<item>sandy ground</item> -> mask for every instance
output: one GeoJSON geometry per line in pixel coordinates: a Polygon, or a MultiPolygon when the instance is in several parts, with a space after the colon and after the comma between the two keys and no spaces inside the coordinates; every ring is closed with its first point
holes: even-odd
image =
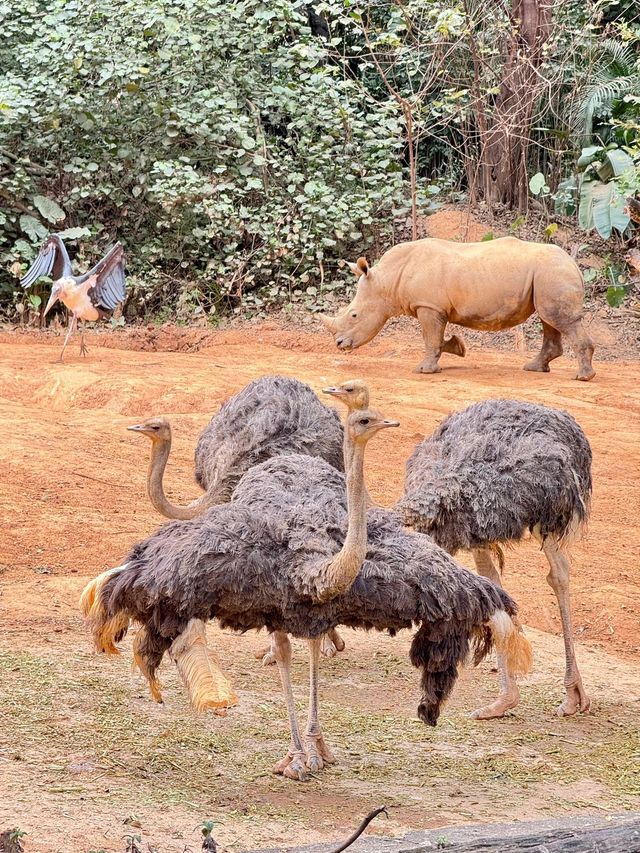
{"type": "MultiPolygon", "coordinates": [[[[470,351],[464,360],[443,356],[443,372],[430,378],[410,373],[420,358],[419,336],[400,330],[351,355],[338,354],[327,337],[265,327],[221,332],[197,353],[155,352],[92,347],[89,358],[81,361],[74,346],[65,365],[54,364],[57,347],[5,335],[0,344],[0,786],[0,829],[15,825],[26,831],[27,851],[123,851],[127,835],[141,835],[144,850],[179,851],[199,849],[199,822],[214,819],[216,840],[227,850],[334,840],[346,836],[364,813],[382,802],[391,806],[392,821],[373,831],[393,833],[454,822],[508,820],[633,809],[640,804],[638,713],[640,709],[639,411],[638,363],[599,363],[597,379],[587,384],[573,382],[574,363],[566,357],[554,363],[552,374],[523,373],[524,353],[470,351]],[[77,608],[77,597],[86,579],[119,562],[133,543],[153,530],[160,521],[144,496],[148,442],[123,428],[153,413],[171,417],[175,442],[166,477],[169,496],[182,502],[198,494],[191,474],[195,438],[222,401],[253,377],[276,372],[295,375],[316,388],[357,375],[369,381],[376,406],[401,421],[401,429],[370,443],[367,465],[371,493],[382,503],[391,504],[401,493],[404,462],[415,444],[449,412],[488,397],[515,397],[566,408],[579,420],[593,446],[595,491],[588,537],[574,547],[573,597],[575,632],[584,679],[594,701],[590,716],[559,720],[553,713],[562,696],[562,646],[556,602],[545,580],[546,563],[531,541],[508,553],[505,585],[518,601],[536,651],[535,673],[523,681],[521,706],[505,720],[478,725],[466,713],[496,693],[490,663],[464,674],[437,730],[428,730],[415,719],[419,677],[407,659],[410,635],[392,638],[346,632],[347,651],[322,666],[322,717],[339,762],[304,786],[285,781],[268,772],[287,746],[286,722],[276,671],[259,667],[252,654],[264,644],[264,635],[237,636],[210,628],[242,700],[225,719],[192,714],[170,666],[163,670],[167,701],[163,707],[152,704],[140,679],[130,674],[130,639],[120,659],[93,656],[77,608]]],[[[306,699],[304,645],[297,644],[295,676],[302,715],[306,699]]],[[[110,344],[136,345],[115,334],[110,344]]]]}

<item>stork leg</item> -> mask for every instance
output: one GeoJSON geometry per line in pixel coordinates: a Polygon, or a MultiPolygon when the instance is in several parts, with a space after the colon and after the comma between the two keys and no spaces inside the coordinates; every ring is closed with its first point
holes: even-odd
{"type": "Polygon", "coordinates": [[[573,641],[569,586],[570,563],[563,547],[556,536],[550,534],[542,542],[542,547],[550,566],[550,570],[547,576],[547,580],[554,592],[558,601],[562,623],[566,662],[566,668],[564,682],[566,697],[557,710],[558,716],[565,716],[574,715],[577,711],[586,712],[590,709],[590,700],[584,689],[577,663],[573,641]]]}
{"type": "Polygon", "coordinates": [[[81,335],[80,352],[81,356],[86,357],[88,353],[88,349],[85,344],[85,323],[83,319],[81,322],[81,335]]]}
{"type": "MultiPolygon", "coordinates": [[[[496,700],[488,705],[473,711],[471,716],[476,719],[488,719],[502,717],[509,710],[517,706],[519,699],[519,689],[515,678],[508,670],[505,656],[501,654],[496,654],[500,684],[500,693],[496,700]]],[[[489,579],[497,585],[502,586],[500,573],[495,566],[491,554],[491,549],[487,546],[471,549],[476,568],[479,574],[489,579]]]]}
{"type": "Polygon", "coordinates": [[[309,713],[305,735],[306,766],[312,772],[322,770],[326,763],[336,763],[333,754],[325,742],[319,720],[318,695],[318,675],[319,659],[323,637],[308,641],[310,654],[309,687],[309,713]]]}
{"type": "Polygon", "coordinates": [[[63,361],[63,355],[69,341],[70,337],[75,330],[77,325],[77,316],[73,312],[70,316],[69,321],[68,330],[59,359],[58,360],[61,364],[63,361]]]}
{"type": "Polygon", "coordinates": [[[275,656],[283,688],[290,726],[291,742],[289,751],[285,757],[275,764],[274,773],[279,774],[298,781],[305,781],[308,777],[306,766],[306,757],[301,738],[296,713],[290,675],[291,645],[286,633],[278,631],[272,634],[272,641],[275,647],[275,656]]]}

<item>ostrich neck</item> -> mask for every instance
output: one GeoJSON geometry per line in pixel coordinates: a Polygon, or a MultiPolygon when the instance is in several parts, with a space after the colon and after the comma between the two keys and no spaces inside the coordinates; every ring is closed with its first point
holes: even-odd
{"type": "Polygon", "coordinates": [[[206,493],[199,498],[184,506],[178,506],[169,502],[164,492],[163,483],[163,478],[171,447],[171,440],[166,441],[152,441],[152,449],[147,478],[147,484],[148,494],[151,502],[158,512],[168,518],[186,520],[193,518],[203,513],[211,504],[210,496],[206,493]]]}
{"type": "Polygon", "coordinates": [[[367,546],[367,522],[366,518],[367,502],[367,494],[364,484],[364,444],[354,444],[347,436],[345,444],[346,488],[347,493],[348,527],[343,547],[327,566],[326,585],[320,592],[322,602],[328,600],[344,592],[350,587],[358,573],[366,556],[367,546]]]}

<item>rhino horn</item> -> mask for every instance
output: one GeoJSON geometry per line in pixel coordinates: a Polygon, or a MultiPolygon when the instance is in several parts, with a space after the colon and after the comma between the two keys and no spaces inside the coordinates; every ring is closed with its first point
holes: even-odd
{"type": "Polygon", "coordinates": [[[323,325],[330,333],[334,334],[336,331],[336,319],[324,314],[318,314],[318,318],[319,318],[323,325]]]}

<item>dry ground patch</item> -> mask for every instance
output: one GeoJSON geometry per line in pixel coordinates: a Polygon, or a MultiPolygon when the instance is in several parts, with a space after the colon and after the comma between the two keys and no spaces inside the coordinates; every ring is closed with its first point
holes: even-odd
{"type": "MultiPolygon", "coordinates": [[[[444,372],[434,377],[415,377],[409,370],[419,359],[419,339],[400,331],[349,357],[336,352],[325,337],[268,328],[223,333],[198,354],[141,352],[93,347],[86,362],[72,355],[64,366],[52,363],[58,352],[47,345],[0,345],[0,607],[0,828],[14,823],[28,831],[28,851],[122,851],[126,833],[138,832],[161,852],[199,848],[197,824],[208,817],[218,821],[214,836],[230,850],[340,838],[367,810],[384,801],[393,807],[388,832],[454,822],[509,819],[637,808],[640,801],[638,715],[640,709],[638,519],[640,502],[637,363],[600,364],[595,381],[586,385],[572,381],[573,362],[562,358],[549,376],[522,373],[523,354],[471,352],[464,361],[444,356],[444,372]],[[414,719],[419,679],[406,657],[410,638],[347,633],[347,652],[322,666],[322,712],[328,740],[336,749],[338,764],[302,787],[270,775],[270,767],[286,748],[287,730],[276,671],[260,668],[252,653],[264,643],[264,636],[237,636],[209,628],[240,693],[240,706],[224,718],[194,716],[170,668],[163,669],[167,703],[156,707],[129,668],[129,639],[119,660],[103,660],[92,654],[75,604],[85,579],[121,561],[130,546],[160,522],[143,494],[148,443],[123,428],[146,415],[165,414],[174,422],[175,446],[167,471],[168,490],[176,500],[193,498],[192,455],[196,436],[222,400],[253,377],[273,371],[295,375],[318,387],[357,374],[369,380],[377,407],[402,421],[400,432],[371,442],[367,466],[373,496],[390,505],[401,492],[403,464],[415,443],[449,411],[490,396],[511,396],[568,408],[582,424],[594,448],[595,503],[588,539],[575,547],[574,605],[580,662],[595,705],[591,716],[560,721],[552,714],[562,695],[562,647],[555,601],[544,580],[545,560],[530,541],[508,555],[506,585],[519,601],[537,653],[535,672],[523,684],[523,703],[508,719],[481,725],[465,715],[497,690],[489,665],[464,674],[438,728],[430,731],[414,719]],[[122,822],[133,815],[143,827],[132,829],[122,822]]],[[[304,645],[296,645],[295,679],[302,709],[306,701],[304,645]]]]}

